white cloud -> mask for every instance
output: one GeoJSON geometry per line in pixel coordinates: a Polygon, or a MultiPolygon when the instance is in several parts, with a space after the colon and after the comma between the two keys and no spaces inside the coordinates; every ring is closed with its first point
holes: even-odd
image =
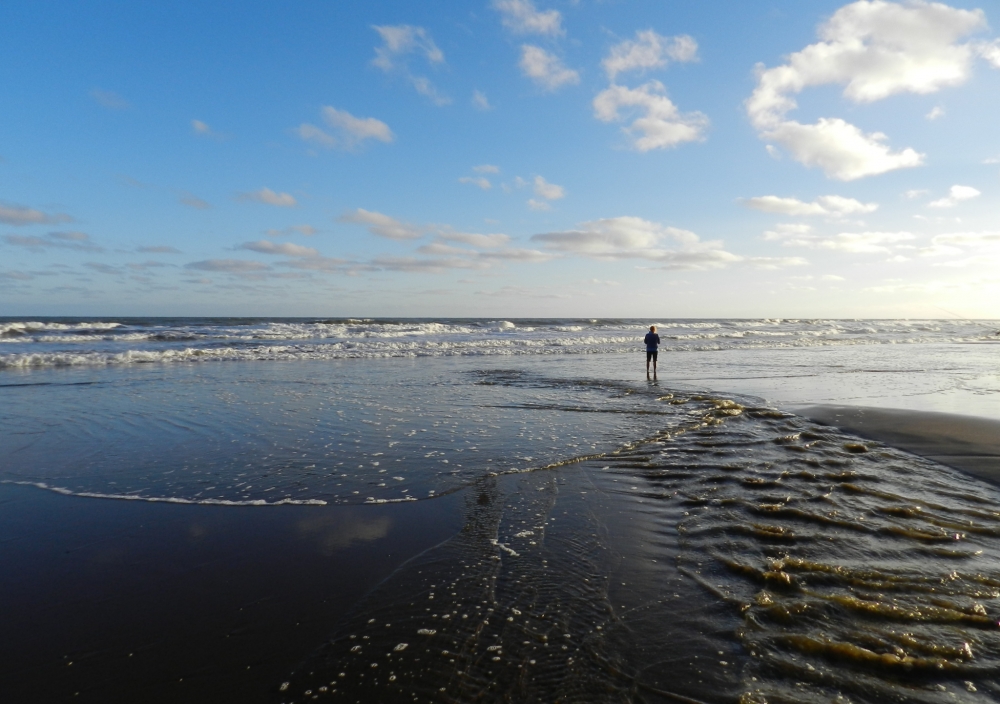
{"type": "Polygon", "coordinates": [[[189,207],[202,210],[209,209],[212,207],[210,203],[188,192],[180,192],[178,195],[178,201],[182,204],[189,207]]]}
{"type": "Polygon", "coordinates": [[[0,203],[0,223],[15,226],[25,226],[39,224],[52,224],[64,222],[69,222],[73,220],[68,214],[48,214],[36,209],[15,205],[5,206],[0,203]]]}
{"type": "Polygon", "coordinates": [[[530,199],[526,202],[529,208],[534,211],[546,211],[551,210],[551,205],[544,201],[539,201],[534,199],[530,199]]]}
{"type": "MultiPolygon", "coordinates": [[[[983,254],[990,253],[993,257],[990,263],[995,263],[995,254],[1000,251],[1000,231],[981,231],[979,232],[957,232],[941,234],[932,238],[931,245],[920,250],[920,256],[927,257],[952,256],[965,254],[967,250],[983,254]]],[[[961,260],[951,264],[959,264],[972,263],[972,260],[961,260]]]]}
{"type": "Polygon", "coordinates": [[[387,26],[372,26],[383,40],[383,46],[376,48],[376,58],[371,63],[385,71],[389,71],[397,66],[396,59],[411,53],[422,54],[430,64],[444,63],[444,55],[424,28],[410,25],[387,26]]]}
{"type": "Polygon", "coordinates": [[[208,271],[214,271],[237,274],[243,274],[263,271],[270,269],[267,265],[260,262],[246,260],[224,259],[213,259],[211,260],[204,260],[190,263],[184,266],[188,269],[208,271]]]}
{"type": "Polygon", "coordinates": [[[78,242],[84,242],[89,240],[90,238],[88,234],[82,232],[72,231],[65,231],[61,232],[52,232],[48,233],[48,237],[59,241],[78,242]]]}
{"type": "Polygon", "coordinates": [[[521,45],[522,54],[519,65],[525,76],[529,77],[538,85],[548,91],[553,91],[564,85],[580,83],[579,73],[566,67],[557,56],[539,47],[531,45],[521,45]]]}
{"type": "Polygon", "coordinates": [[[420,254],[438,256],[466,255],[471,254],[470,250],[452,246],[439,242],[433,242],[422,246],[417,249],[420,254]]]}
{"type": "Polygon", "coordinates": [[[191,125],[192,131],[195,135],[207,137],[218,141],[225,140],[229,135],[215,131],[206,122],[196,119],[192,119],[190,123],[191,125]]]}
{"type": "Polygon", "coordinates": [[[342,215],[337,219],[341,222],[354,223],[364,225],[371,234],[394,240],[410,240],[419,238],[425,233],[422,229],[378,212],[358,208],[342,215]]]}
{"type": "Polygon", "coordinates": [[[791,236],[799,236],[808,235],[812,230],[812,226],[804,223],[779,223],[773,231],[767,231],[763,233],[763,239],[771,241],[776,240],[782,240],[791,236]]]}
{"type": "Polygon", "coordinates": [[[243,193],[239,195],[239,200],[257,202],[279,207],[293,207],[297,205],[297,200],[290,194],[277,192],[265,187],[253,192],[243,193]]]}
{"type": "Polygon", "coordinates": [[[477,173],[487,173],[496,174],[500,172],[500,168],[494,165],[488,164],[484,164],[480,165],[474,166],[472,170],[477,173]]]}
{"type": "Polygon", "coordinates": [[[537,250],[521,249],[502,249],[502,250],[483,252],[478,253],[479,258],[487,260],[513,261],[522,262],[539,262],[551,260],[555,255],[537,250]]]}
{"type": "Polygon", "coordinates": [[[858,128],[839,118],[820,118],[816,124],[803,124],[793,121],[782,122],[761,133],[764,138],[781,144],[787,148],[794,159],[809,167],[820,167],[828,177],[843,181],[849,181],[901,168],[915,167],[923,164],[924,156],[910,148],[894,153],[883,142],[888,138],[882,133],[864,133],[858,128]]]}
{"type": "Polygon", "coordinates": [[[957,246],[975,247],[987,245],[991,246],[1000,245],[1000,231],[985,231],[981,232],[960,232],[938,235],[932,238],[932,244],[938,244],[957,246]]]}
{"type": "Polygon", "coordinates": [[[275,243],[268,240],[261,240],[257,241],[244,243],[238,247],[244,249],[266,254],[290,256],[295,257],[314,257],[320,255],[316,249],[303,246],[288,242],[279,243],[275,243]]]}
{"type": "Polygon", "coordinates": [[[929,190],[925,189],[911,189],[904,192],[904,197],[908,199],[915,199],[929,194],[929,190]]]}
{"type": "Polygon", "coordinates": [[[478,261],[474,258],[456,257],[422,258],[407,256],[402,257],[392,256],[381,256],[372,260],[368,266],[373,269],[413,273],[428,273],[433,274],[442,273],[450,269],[480,269],[489,267],[488,263],[478,261]]]}
{"type": "Polygon", "coordinates": [[[602,64],[610,80],[614,81],[618,74],[629,71],[662,68],[671,60],[679,62],[688,62],[697,60],[697,43],[692,37],[685,35],[667,37],[657,34],[653,29],[637,31],[635,41],[625,41],[612,47],[602,64]]]}
{"type": "Polygon", "coordinates": [[[926,94],[963,83],[969,77],[976,46],[958,41],[986,24],[982,10],[967,11],[921,0],[899,4],[877,0],[861,0],[840,8],[818,30],[820,41],[789,56],[785,65],[767,69],[759,67],[758,86],[745,105],[751,120],[763,139],[783,145],[802,164],[819,167],[831,178],[850,180],[922,164],[924,156],[911,149],[893,153],[884,143],[887,137],[880,133],[868,134],[839,118],[821,118],[816,124],[806,125],[784,119],[787,113],[798,106],[793,96],[808,87],[830,84],[845,84],[844,97],[856,103],[869,103],[903,92],[926,94]]]}
{"type": "Polygon", "coordinates": [[[809,264],[808,260],[801,257],[747,257],[744,261],[750,266],[754,268],[766,270],[775,270],[792,267],[805,266],[809,264]]]}
{"type": "Polygon", "coordinates": [[[346,149],[352,149],[362,144],[367,140],[373,139],[386,143],[392,142],[395,136],[386,123],[373,117],[359,118],[344,110],[339,110],[331,106],[323,106],[322,111],[323,119],[327,125],[337,131],[337,137],[332,136],[315,126],[307,123],[302,124],[295,131],[300,138],[317,146],[328,147],[340,146],[346,149]]]}
{"type": "Polygon", "coordinates": [[[171,246],[139,246],[136,251],[142,253],[178,254],[182,253],[181,251],[171,246]]]}
{"type": "Polygon", "coordinates": [[[611,86],[597,95],[593,100],[594,116],[602,122],[619,122],[627,119],[622,109],[632,108],[641,114],[623,131],[632,139],[632,145],[637,151],[645,152],[654,149],[669,148],[685,142],[701,140],[709,123],[708,118],[700,112],[682,114],[667,96],[664,84],[654,80],[634,89],[616,85],[611,86]]]}
{"type": "Polygon", "coordinates": [[[290,226],[280,230],[276,229],[269,229],[264,232],[268,237],[289,236],[296,234],[300,234],[306,236],[311,236],[317,234],[318,230],[314,227],[307,224],[290,226]]]}
{"type": "Polygon", "coordinates": [[[358,118],[343,110],[339,110],[330,106],[324,106],[322,110],[324,119],[328,125],[341,131],[345,137],[361,142],[367,139],[374,139],[387,143],[393,141],[394,136],[387,124],[375,118],[358,118]]]}
{"type": "Polygon", "coordinates": [[[995,68],[1000,69],[1000,38],[990,43],[983,43],[978,46],[978,51],[979,55],[991,64],[995,68]]]}
{"type": "Polygon", "coordinates": [[[938,208],[950,208],[955,207],[960,202],[976,198],[982,194],[979,190],[969,186],[953,185],[949,190],[949,196],[930,202],[927,207],[938,208]]]}
{"type": "Polygon", "coordinates": [[[294,133],[304,141],[326,148],[331,148],[337,145],[337,139],[325,132],[317,126],[307,123],[302,123],[299,127],[294,129],[294,133]]]}
{"type": "Polygon", "coordinates": [[[928,120],[933,121],[938,119],[946,114],[944,108],[936,106],[926,114],[925,117],[928,120]]]}
{"type": "Polygon", "coordinates": [[[500,233],[488,234],[468,233],[456,232],[442,228],[437,234],[440,239],[448,241],[459,242],[479,248],[490,249],[503,246],[511,240],[507,235],[500,233]]]}
{"type": "Polygon", "coordinates": [[[585,256],[600,259],[640,259],[661,264],[667,269],[707,269],[722,268],[744,260],[741,256],[725,251],[719,241],[704,242],[693,232],[630,216],[583,222],[577,230],[536,234],[531,239],[556,252],[585,256]]]}
{"type": "Polygon", "coordinates": [[[539,11],[531,0],[494,0],[493,7],[501,13],[501,20],[503,25],[513,32],[521,34],[538,34],[550,36],[558,36],[564,33],[561,24],[562,18],[560,13],[555,10],[539,11]]]}
{"type": "Polygon", "coordinates": [[[780,240],[784,246],[797,246],[825,250],[841,251],[849,253],[862,254],[889,253],[892,246],[915,239],[914,235],[908,232],[880,232],[842,233],[829,237],[791,232],[787,231],[782,231],[764,233],[764,239],[773,240],[780,240]]]}
{"type": "Polygon", "coordinates": [[[408,64],[408,55],[413,54],[422,55],[432,65],[444,63],[444,55],[434,42],[429,33],[422,27],[407,25],[385,26],[373,26],[383,40],[383,45],[375,49],[376,57],[371,63],[386,72],[398,71],[404,75],[417,91],[438,105],[445,105],[451,102],[450,98],[439,93],[428,78],[412,73],[408,64]]]}
{"type": "Polygon", "coordinates": [[[534,176],[534,193],[538,196],[550,200],[562,199],[565,195],[565,189],[561,186],[547,182],[541,175],[534,176]]]}
{"type": "Polygon", "coordinates": [[[50,232],[45,237],[33,236],[7,235],[3,236],[3,240],[9,245],[26,248],[35,251],[41,251],[48,248],[70,249],[79,251],[104,252],[103,248],[90,241],[89,235],[81,232],[50,232]]]}
{"type": "Polygon", "coordinates": [[[484,190],[488,190],[492,188],[492,184],[486,177],[471,177],[465,176],[458,179],[459,183],[464,183],[473,184],[484,190]]]}
{"type": "Polygon", "coordinates": [[[836,217],[874,212],[879,207],[877,203],[863,203],[855,199],[832,195],[822,196],[811,202],[806,202],[793,198],[786,198],[770,195],[746,199],[742,202],[749,208],[766,212],[792,216],[803,216],[820,215],[836,217]]]}
{"type": "Polygon", "coordinates": [[[472,105],[477,109],[483,111],[488,111],[493,109],[493,107],[490,103],[485,93],[479,90],[474,90],[471,99],[472,105]]]}
{"type": "Polygon", "coordinates": [[[100,106],[113,110],[125,110],[130,108],[132,104],[120,95],[112,91],[103,90],[95,88],[90,91],[90,95],[100,106]]]}
{"type": "Polygon", "coordinates": [[[300,270],[325,272],[344,273],[349,267],[353,263],[343,259],[326,257],[307,257],[302,258],[278,262],[277,266],[296,268],[300,270]]]}

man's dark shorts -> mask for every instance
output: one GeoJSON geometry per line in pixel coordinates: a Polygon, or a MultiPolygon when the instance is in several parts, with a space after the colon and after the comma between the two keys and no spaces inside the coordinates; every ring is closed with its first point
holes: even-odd
{"type": "Polygon", "coordinates": [[[646,355],[647,355],[646,360],[648,364],[651,359],[654,363],[657,359],[658,351],[655,350],[651,351],[647,350],[646,355]]]}

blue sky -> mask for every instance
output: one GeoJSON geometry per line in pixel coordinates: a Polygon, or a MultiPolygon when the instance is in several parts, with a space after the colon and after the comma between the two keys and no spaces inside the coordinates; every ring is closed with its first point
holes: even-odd
{"type": "Polygon", "coordinates": [[[4,3],[0,14],[0,315],[160,315],[942,317],[1000,317],[1000,70],[999,8],[974,3],[876,2],[665,3],[659,0],[341,2],[4,3]]]}

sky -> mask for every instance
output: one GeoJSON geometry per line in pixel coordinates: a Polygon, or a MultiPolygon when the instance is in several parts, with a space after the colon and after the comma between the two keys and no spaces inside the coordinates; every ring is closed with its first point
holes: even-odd
{"type": "Polygon", "coordinates": [[[982,2],[669,2],[662,0],[305,0],[298,2],[59,2],[14,0],[0,5],[0,315],[177,315],[451,317],[819,317],[1000,318],[1000,5],[982,2]]]}

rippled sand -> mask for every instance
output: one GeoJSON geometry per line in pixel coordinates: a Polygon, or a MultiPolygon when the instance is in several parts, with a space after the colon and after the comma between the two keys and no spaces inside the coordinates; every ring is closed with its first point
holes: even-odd
{"type": "Polygon", "coordinates": [[[467,498],[465,527],[461,535],[403,569],[364,602],[321,652],[281,685],[281,701],[593,701],[882,702],[993,701],[1000,693],[995,677],[1000,661],[1000,569],[998,496],[953,470],[791,415],[716,398],[676,395],[663,402],[695,411],[691,420],[634,446],[551,472],[481,482],[467,498]]]}

